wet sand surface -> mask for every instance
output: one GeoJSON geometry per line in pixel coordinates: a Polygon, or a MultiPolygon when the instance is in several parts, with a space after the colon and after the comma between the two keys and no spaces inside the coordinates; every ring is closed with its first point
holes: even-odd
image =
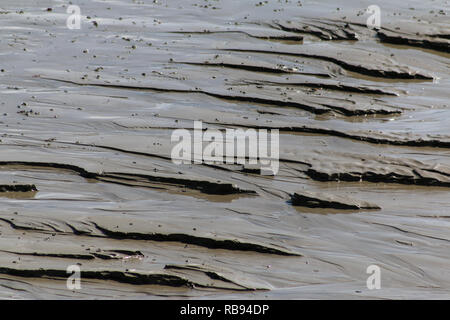
{"type": "Polygon", "coordinates": [[[71,1],[82,9],[82,29],[73,31],[66,27],[68,2],[54,0],[0,1],[0,298],[68,299],[255,298],[285,299],[450,298],[450,26],[448,1],[377,1],[381,9],[381,30],[367,29],[365,10],[373,1],[214,1],[86,1],[71,1]],[[194,120],[202,120],[204,128],[280,129],[280,170],[276,176],[261,175],[258,169],[240,165],[175,165],[171,160],[171,133],[176,128],[193,129],[194,120]],[[70,291],[66,287],[67,265],[80,264],[83,289],[70,291]],[[381,268],[381,290],[368,290],[366,268],[373,263],[381,268]]]}

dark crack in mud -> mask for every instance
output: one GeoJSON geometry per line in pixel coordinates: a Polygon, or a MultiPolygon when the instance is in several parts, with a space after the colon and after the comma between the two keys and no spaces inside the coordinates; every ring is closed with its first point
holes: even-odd
{"type": "Polygon", "coordinates": [[[313,208],[325,208],[342,209],[349,210],[372,209],[381,209],[379,206],[366,202],[353,199],[347,197],[337,196],[326,194],[313,193],[304,191],[299,191],[291,194],[291,201],[293,205],[308,207],[313,208]]]}

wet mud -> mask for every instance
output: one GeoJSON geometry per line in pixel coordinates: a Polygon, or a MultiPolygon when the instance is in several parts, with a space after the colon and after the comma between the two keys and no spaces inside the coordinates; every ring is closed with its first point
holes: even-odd
{"type": "Polygon", "coordinates": [[[450,7],[441,1],[378,1],[381,12],[381,28],[366,27],[368,1],[226,1],[71,1],[82,10],[81,30],[67,29],[67,2],[47,0],[16,1],[5,0],[0,5],[0,298],[66,299],[257,298],[283,299],[450,298],[450,93],[450,7]],[[171,159],[173,129],[185,129],[193,133],[195,120],[202,121],[204,129],[279,129],[279,173],[265,176],[260,167],[237,163],[174,164],[171,159]],[[368,290],[366,268],[374,263],[382,269],[382,290],[368,290]],[[82,290],[67,290],[67,266],[77,265],[81,268],[82,290]]]}

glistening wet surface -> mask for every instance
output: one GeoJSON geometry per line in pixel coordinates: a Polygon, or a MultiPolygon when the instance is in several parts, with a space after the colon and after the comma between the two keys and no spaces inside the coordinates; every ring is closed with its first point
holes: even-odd
{"type": "Polygon", "coordinates": [[[112,299],[219,298],[323,299],[328,298],[450,298],[450,93],[450,42],[449,5],[443,1],[378,1],[382,18],[379,30],[366,27],[366,9],[372,1],[222,1],[130,1],[71,1],[82,9],[81,30],[66,28],[68,2],[52,0],[2,1],[0,10],[0,298],[112,299]],[[195,121],[202,121],[203,129],[279,129],[280,172],[273,176],[262,175],[258,168],[240,164],[174,164],[171,159],[173,129],[193,130],[195,121]],[[67,290],[67,266],[76,264],[81,268],[82,290],[67,290]],[[375,264],[381,268],[381,290],[368,290],[366,267],[375,264]]]}

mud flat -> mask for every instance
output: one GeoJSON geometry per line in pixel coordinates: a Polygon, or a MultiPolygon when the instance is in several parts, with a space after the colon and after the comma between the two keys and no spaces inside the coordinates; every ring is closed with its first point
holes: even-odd
{"type": "Polygon", "coordinates": [[[401,1],[377,1],[382,13],[380,29],[366,27],[368,1],[242,1],[71,1],[81,7],[82,23],[80,31],[66,28],[68,2],[47,0],[23,1],[3,0],[0,9],[0,298],[158,299],[163,298],[354,298],[450,298],[450,59],[450,31],[448,3],[427,0],[411,5],[401,1]],[[280,171],[274,176],[262,175],[259,168],[238,164],[207,164],[175,165],[171,160],[171,134],[175,128],[192,131],[194,120],[202,120],[204,128],[280,129],[280,171]],[[69,291],[66,287],[67,265],[80,265],[83,289],[69,291]],[[382,269],[382,290],[368,290],[366,268],[374,263],[382,269]]]}

